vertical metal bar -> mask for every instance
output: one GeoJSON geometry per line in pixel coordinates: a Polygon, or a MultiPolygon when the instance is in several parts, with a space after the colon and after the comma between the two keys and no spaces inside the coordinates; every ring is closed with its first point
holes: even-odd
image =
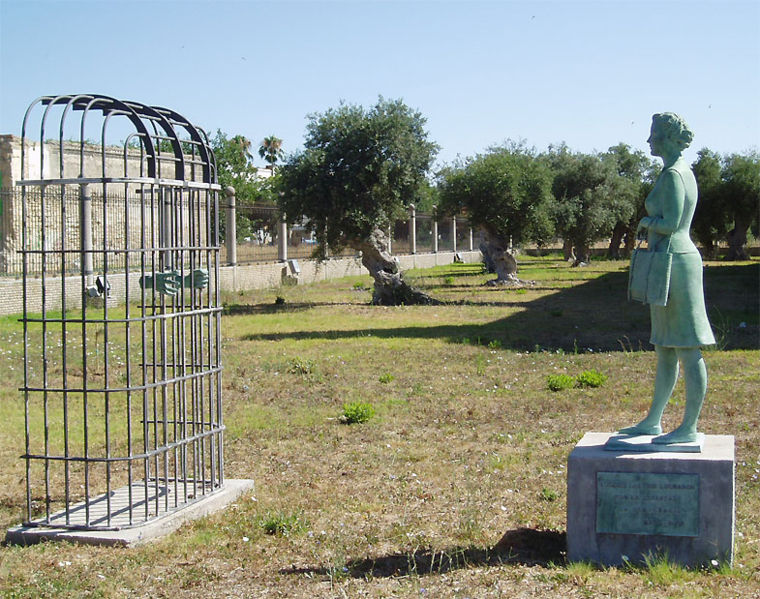
{"type": "Polygon", "coordinates": [[[106,491],[107,525],[111,527],[112,513],[112,483],[111,479],[112,475],[111,449],[110,404],[111,400],[110,383],[110,365],[109,361],[110,347],[109,312],[108,292],[109,286],[108,280],[109,276],[108,248],[109,242],[108,229],[109,225],[108,204],[107,200],[108,188],[105,179],[106,158],[105,153],[105,124],[103,130],[102,160],[103,164],[103,182],[102,187],[103,209],[102,225],[103,235],[103,256],[102,269],[104,286],[103,297],[103,357],[104,379],[104,414],[106,466],[106,491]]]}
{"type": "MultiPolygon", "coordinates": [[[[133,463],[132,459],[133,453],[132,392],[131,353],[131,324],[130,267],[131,257],[129,215],[129,205],[130,201],[128,184],[125,183],[123,191],[124,195],[124,233],[125,237],[124,268],[125,296],[125,354],[126,386],[127,448],[127,458],[128,511],[129,525],[133,524],[133,507],[134,503],[133,492],[133,463]]],[[[127,175],[127,165],[125,161],[125,178],[127,175]]]]}
{"type": "MultiPolygon", "coordinates": [[[[27,218],[27,190],[25,185],[22,189],[21,215],[22,225],[22,316],[23,358],[24,410],[25,444],[26,502],[26,515],[25,522],[30,522],[32,517],[31,465],[30,436],[29,373],[29,358],[28,301],[27,279],[28,275],[27,218]]],[[[46,484],[46,497],[50,495],[47,492],[48,470],[48,460],[45,458],[46,484]]],[[[22,175],[24,172],[24,149],[25,141],[22,136],[22,175]]]]}
{"type": "Polygon", "coordinates": [[[92,197],[90,196],[89,185],[84,184],[80,186],[80,248],[81,252],[80,269],[82,316],[81,328],[82,358],[83,443],[85,498],[85,522],[90,523],[89,503],[90,470],[88,461],[89,429],[88,404],[89,398],[88,388],[89,382],[88,370],[87,327],[88,290],[93,284],[92,210],[92,197]]]}
{"type": "MultiPolygon", "coordinates": [[[[224,482],[223,455],[223,431],[222,426],[223,422],[222,405],[222,386],[221,371],[217,370],[214,375],[216,382],[216,426],[220,429],[216,436],[218,457],[218,483],[220,487],[224,482]]],[[[220,273],[219,254],[219,218],[218,214],[219,196],[216,191],[207,190],[206,195],[213,194],[214,204],[216,216],[214,226],[214,249],[213,253],[214,261],[214,276],[213,280],[214,308],[218,309],[221,303],[220,299],[219,278],[220,273]]],[[[221,368],[221,313],[217,310],[215,314],[215,339],[216,359],[213,367],[221,368]]],[[[212,290],[209,286],[209,298],[212,290]]]]}
{"type": "MultiPolygon", "coordinates": [[[[148,346],[147,327],[147,310],[146,303],[147,285],[143,284],[141,288],[140,316],[141,332],[141,376],[143,388],[142,393],[143,455],[147,456],[143,459],[143,468],[144,518],[148,519],[149,507],[149,458],[147,457],[149,446],[149,396],[147,387],[148,381],[148,355],[146,350],[148,346]]],[[[141,280],[145,282],[146,270],[146,251],[148,247],[146,240],[146,232],[147,228],[145,211],[146,191],[145,184],[141,184],[140,205],[140,241],[142,250],[140,254],[140,272],[141,280]]],[[[153,248],[152,232],[153,228],[151,216],[151,248],[153,248]]],[[[155,253],[151,249],[151,257],[155,253]]]]}

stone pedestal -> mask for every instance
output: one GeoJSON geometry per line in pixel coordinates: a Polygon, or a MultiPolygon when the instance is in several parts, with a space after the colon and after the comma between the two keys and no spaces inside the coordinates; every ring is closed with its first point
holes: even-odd
{"type": "Polygon", "coordinates": [[[734,437],[726,435],[706,435],[702,452],[649,452],[605,449],[605,444],[613,434],[588,432],[579,442],[571,453],[568,460],[567,539],[569,561],[588,561],[604,565],[619,565],[627,561],[642,562],[646,556],[666,556],[673,562],[692,566],[708,564],[713,560],[732,562],[733,554],[735,499],[734,471],[734,437]]]}

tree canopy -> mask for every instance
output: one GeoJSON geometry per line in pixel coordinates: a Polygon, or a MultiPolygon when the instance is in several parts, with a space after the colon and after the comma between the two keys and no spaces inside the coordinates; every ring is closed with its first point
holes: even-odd
{"type": "Polygon", "coordinates": [[[554,211],[554,220],[556,231],[574,251],[575,265],[589,262],[591,244],[609,237],[618,222],[627,222],[634,214],[638,194],[637,187],[630,179],[620,172],[620,164],[614,154],[610,155],[572,153],[565,145],[551,149],[544,156],[554,173],[552,188],[555,200],[554,211]]]}
{"type": "Polygon", "coordinates": [[[503,146],[490,148],[487,153],[475,156],[459,166],[443,169],[439,176],[440,212],[454,214],[465,211],[472,226],[483,228],[486,233],[486,240],[481,246],[487,263],[497,274],[499,282],[516,281],[517,262],[509,250],[512,243],[517,245],[530,241],[541,243],[549,241],[553,233],[553,227],[550,216],[552,174],[545,162],[537,160],[533,152],[522,145],[511,143],[503,146]]]}
{"type": "Polygon", "coordinates": [[[467,160],[463,166],[445,169],[441,173],[439,210],[453,215],[464,210],[473,226],[484,228],[492,234],[504,238],[511,238],[514,244],[529,242],[546,243],[554,232],[548,208],[551,201],[552,174],[547,165],[537,159],[532,151],[520,145],[512,144],[492,148],[486,153],[467,160]]]}
{"type": "Polygon", "coordinates": [[[279,170],[279,207],[290,223],[306,220],[306,226],[314,230],[318,244],[315,255],[323,258],[328,248],[336,253],[348,245],[362,252],[362,261],[376,280],[373,302],[390,304],[426,301],[407,287],[389,251],[385,231],[392,220],[402,215],[419,196],[426,182],[425,178],[437,151],[437,145],[428,139],[423,116],[399,100],[386,100],[381,97],[375,105],[368,109],[358,105],[344,104],[321,113],[310,115],[303,152],[293,154],[279,170]]]}
{"type": "Polygon", "coordinates": [[[314,230],[323,253],[328,247],[335,252],[368,239],[375,228],[386,228],[392,219],[403,214],[408,206],[416,201],[438,147],[428,139],[423,116],[399,100],[380,100],[369,110],[357,105],[342,104],[323,113],[310,115],[305,143],[305,150],[292,156],[280,169],[280,206],[291,223],[305,217],[308,226],[314,230]]]}
{"type": "Polygon", "coordinates": [[[273,135],[271,135],[262,139],[258,152],[260,157],[264,159],[268,164],[273,173],[276,162],[282,158],[284,154],[282,147],[283,143],[283,140],[273,135]]]}

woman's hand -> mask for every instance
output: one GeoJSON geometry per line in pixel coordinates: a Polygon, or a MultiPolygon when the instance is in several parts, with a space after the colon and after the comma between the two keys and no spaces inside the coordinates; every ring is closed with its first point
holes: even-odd
{"type": "Polygon", "coordinates": [[[651,217],[645,217],[640,220],[637,228],[636,235],[637,239],[641,239],[646,238],[648,229],[651,223],[651,217]]]}

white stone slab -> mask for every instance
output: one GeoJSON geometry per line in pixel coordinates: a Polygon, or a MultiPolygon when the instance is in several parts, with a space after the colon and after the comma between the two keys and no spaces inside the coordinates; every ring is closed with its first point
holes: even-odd
{"type": "MultiPolygon", "coordinates": [[[[160,515],[135,526],[129,526],[129,487],[125,486],[113,492],[110,499],[111,517],[109,530],[80,530],[55,526],[56,522],[65,523],[65,512],[59,512],[50,517],[52,526],[19,526],[8,529],[5,539],[7,543],[28,545],[43,541],[65,541],[97,545],[134,546],[146,543],[172,532],[185,523],[210,514],[224,508],[243,493],[254,489],[254,481],[245,479],[227,479],[221,488],[182,507],[173,510],[160,507],[171,505],[171,493],[159,486],[158,501],[160,515]]],[[[104,495],[90,502],[89,517],[90,527],[106,526],[106,500],[104,495]]],[[[84,526],[86,511],[82,503],[69,510],[69,526],[84,526]]],[[[144,485],[132,484],[133,512],[145,509],[144,485]]],[[[154,487],[148,485],[148,508],[153,511],[155,496],[154,487]]]]}

